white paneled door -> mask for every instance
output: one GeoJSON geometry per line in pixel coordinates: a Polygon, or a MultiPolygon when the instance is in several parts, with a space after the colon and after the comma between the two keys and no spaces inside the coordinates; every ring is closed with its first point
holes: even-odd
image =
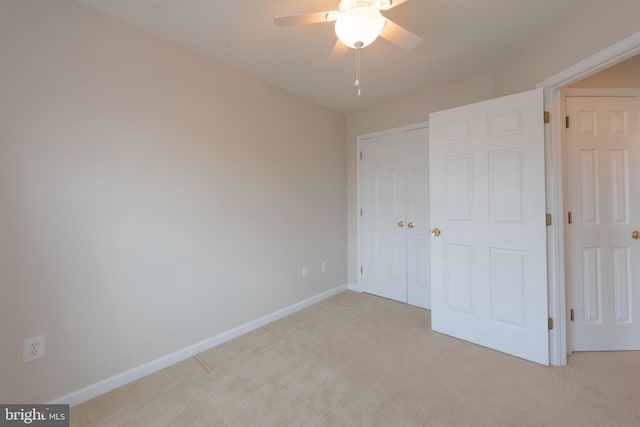
{"type": "Polygon", "coordinates": [[[430,274],[430,242],[429,205],[428,134],[429,134],[427,127],[405,131],[406,155],[406,192],[407,196],[406,211],[406,217],[408,221],[406,233],[407,243],[407,300],[409,304],[429,309],[431,308],[430,274]]]}
{"type": "Polygon", "coordinates": [[[425,308],[430,308],[429,265],[428,178],[428,130],[424,127],[414,129],[391,131],[360,139],[361,164],[360,170],[359,194],[361,213],[361,267],[360,282],[364,291],[370,293],[425,308]]]}
{"type": "Polygon", "coordinates": [[[570,126],[566,129],[568,190],[568,240],[568,278],[570,290],[570,304],[573,311],[571,326],[571,342],[573,351],[640,350],[640,230],[640,159],[639,100],[637,96],[599,97],[577,96],[566,97],[566,109],[570,126]]]}
{"type": "Polygon", "coordinates": [[[432,228],[431,251],[432,329],[436,331],[545,365],[549,362],[548,337],[543,104],[542,90],[536,90],[430,114],[430,210],[432,228]]]}
{"type": "Polygon", "coordinates": [[[362,254],[361,277],[363,287],[366,292],[403,302],[407,302],[406,271],[406,222],[405,159],[406,147],[403,133],[393,133],[368,139],[361,144],[361,181],[360,185],[362,254]]]}

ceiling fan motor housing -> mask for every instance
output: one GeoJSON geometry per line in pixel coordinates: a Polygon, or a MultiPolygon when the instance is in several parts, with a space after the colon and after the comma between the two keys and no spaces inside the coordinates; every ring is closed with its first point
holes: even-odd
{"type": "MultiPolygon", "coordinates": [[[[381,11],[385,11],[402,4],[409,0],[339,0],[338,5],[338,10],[334,10],[293,15],[279,16],[274,17],[274,24],[280,27],[294,25],[328,22],[335,22],[335,32],[340,42],[335,45],[356,49],[361,49],[371,44],[380,36],[395,45],[405,50],[410,50],[416,47],[420,42],[421,38],[382,15],[381,11]]],[[[331,57],[338,56],[333,53],[347,52],[341,48],[334,49],[331,57]]]]}
{"type": "Polygon", "coordinates": [[[376,7],[374,8],[385,10],[391,7],[393,1],[389,0],[341,0],[339,3],[339,11],[344,12],[357,6],[372,7],[376,7]]]}
{"type": "Polygon", "coordinates": [[[348,46],[355,49],[365,47],[372,43],[380,34],[386,22],[384,18],[380,13],[380,9],[373,4],[377,2],[349,0],[342,0],[340,4],[341,11],[345,2],[349,3],[351,7],[343,12],[336,18],[335,29],[336,34],[341,41],[348,46]]]}

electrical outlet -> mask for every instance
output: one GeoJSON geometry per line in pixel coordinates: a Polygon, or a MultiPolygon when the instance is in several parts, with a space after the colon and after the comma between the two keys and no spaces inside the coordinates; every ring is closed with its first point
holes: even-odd
{"type": "Polygon", "coordinates": [[[321,272],[324,273],[327,271],[327,261],[322,261],[321,264],[321,272]]]}
{"type": "Polygon", "coordinates": [[[302,269],[302,277],[303,279],[308,277],[308,270],[307,266],[304,266],[302,269]]]}
{"type": "Polygon", "coordinates": [[[25,363],[45,357],[45,335],[40,336],[28,338],[24,340],[23,355],[23,363],[25,363]]]}

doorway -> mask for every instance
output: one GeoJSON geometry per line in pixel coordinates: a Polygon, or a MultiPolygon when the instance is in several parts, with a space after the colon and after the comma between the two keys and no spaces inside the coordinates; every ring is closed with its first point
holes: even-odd
{"type": "MultiPolygon", "coordinates": [[[[640,326],[634,314],[640,307],[640,206],[640,175],[634,166],[640,162],[640,89],[568,89],[563,92],[566,122],[565,149],[566,190],[565,195],[567,233],[566,252],[569,316],[570,346],[572,351],[640,350],[640,326]]],[[[630,82],[640,88],[640,81],[630,82]]]]}
{"type": "Polygon", "coordinates": [[[545,96],[545,110],[550,112],[551,124],[545,131],[547,205],[549,213],[554,220],[553,225],[547,229],[547,249],[549,264],[548,276],[549,290],[549,316],[554,319],[554,327],[550,332],[550,361],[552,365],[567,365],[567,356],[571,351],[568,340],[568,327],[569,311],[567,306],[566,293],[568,289],[565,282],[565,223],[558,218],[564,218],[564,172],[562,147],[563,129],[563,109],[560,90],[574,83],[632,57],[640,53],[640,32],[634,34],[551,77],[537,84],[537,88],[543,88],[545,96]]]}

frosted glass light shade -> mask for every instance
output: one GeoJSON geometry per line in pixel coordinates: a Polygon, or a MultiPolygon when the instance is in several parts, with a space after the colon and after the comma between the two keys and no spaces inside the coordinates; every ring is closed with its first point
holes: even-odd
{"type": "Polygon", "coordinates": [[[335,32],[340,41],[351,48],[360,48],[365,47],[372,43],[380,34],[385,24],[385,19],[377,8],[369,7],[356,7],[340,14],[335,23],[335,32]]]}

